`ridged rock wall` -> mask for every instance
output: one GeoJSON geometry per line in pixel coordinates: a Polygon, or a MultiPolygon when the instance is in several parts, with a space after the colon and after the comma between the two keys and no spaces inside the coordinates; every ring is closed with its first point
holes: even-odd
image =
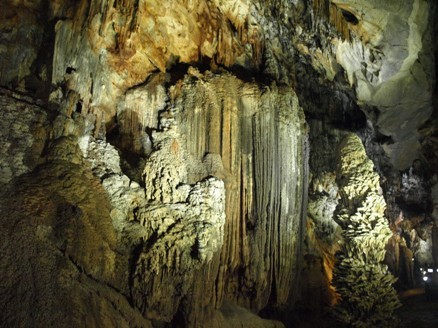
{"type": "MultiPolygon", "coordinates": [[[[131,166],[142,173],[129,178],[121,169],[121,157],[130,155],[122,147],[119,152],[100,134],[95,137],[91,133],[92,122],[77,112],[68,117],[61,115],[45,126],[21,135],[27,142],[23,148],[42,145],[28,156],[33,165],[26,168],[19,181],[6,176],[4,183],[14,195],[12,202],[1,202],[5,232],[18,219],[24,230],[3,236],[4,261],[2,297],[10,297],[11,303],[2,314],[8,323],[36,321],[43,324],[65,315],[77,324],[119,326],[127,325],[148,326],[154,321],[189,326],[234,326],[247,316],[254,326],[282,326],[246,313],[244,308],[257,312],[266,307],[290,307],[297,297],[303,229],[303,212],[306,206],[307,128],[296,96],[292,88],[245,82],[228,73],[203,73],[190,67],[184,79],[171,86],[159,78],[156,86],[139,89],[134,100],[127,95],[115,130],[127,140],[142,140],[147,148],[138,148],[135,153],[139,160],[131,166]],[[28,254],[44,276],[20,275],[13,282],[10,270],[28,271],[20,261],[12,265],[13,258],[25,256],[12,247],[8,237],[22,238],[35,230],[39,247],[28,254]],[[14,285],[27,286],[37,283],[39,292],[22,303],[42,313],[36,320],[14,305],[16,297],[27,297],[27,290],[22,290],[14,296],[14,285]],[[63,308],[35,301],[40,295],[57,301],[50,291],[54,285],[60,293],[74,293],[74,300],[62,299],[63,308]],[[81,320],[86,303],[85,293],[90,290],[99,309],[89,306],[92,315],[81,320]],[[47,277],[58,273],[63,262],[72,268],[51,287],[47,277]],[[69,291],[81,276],[87,277],[78,293],[69,291]],[[156,117],[151,120],[138,120],[138,115],[156,117]],[[32,202],[20,210],[17,206],[26,201],[32,202]],[[44,148],[39,136],[48,142],[44,148]],[[35,222],[33,208],[39,211],[35,222]],[[77,310],[68,312],[71,305],[77,310]],[[95,317],[96,312],[106,318],[95,317]]],[[[18,128],[28,123],[27,110],[33,118],[44,117],[50,112],[35,105],[26,105],[11,96],[3,101],[11,110],[24,106],[23,117],[14,121],[18,128]]]]}
{"type": "MultiPolygon", "coordinates": [[[[124,274],[124,257],[117,242],[117,236],[111,221],[110,212],[111,208],[104,188],[85,162],[75,136],[61,138],[49,146],[46,157],[36,169],[15,179],[13,185],[2,184],[0,206],[1,216],[0,223],[1,239],[0,248],[2,254],[0,276],[1,281],[0,296],[2,326],[15,327],[19,326],[98,327],[151,327],[150,322],[141,316],[140,312],[131,306],[124,292],[121,278],[124,274]]],[[[24,104],[14,101],[18,108],[24,104]]],[[[16,120],[16,124],[24,123],[16,120]]]]}
{"type": "Polygon", "coordinates": [[[67,112],[74,110],[77,103],[81,103],[84,111],[96,114],[99,120],[108,123],[114,118],[115,110],[113,104],[128,89],[144,83],[151,74],[157,71],[166,72],[179,63],[194,63],[203,62],[230,67],[237,64],[247,68],[257,67],[260,60],[260,43],[264,39],[259,34],[259,25],[251,22],[250,13],[254,5],[246,1],[207,1],[203,0],[187,1],[137,1],[133,0],[123,1],[112,0],[106,1],[96,1],[72,2],[64,6],[68,11],[66,15],[67,19],[58,20],[55,27],[56,35],[54,43],[52,84],[59,87],[51,92],[50,100],[57,103],[62,103],[67,112]],[[68,93],[63,87],[68,84],[68,93]]]}
{"type": "Polygon", "coordinates": [[[2,118],[0,122],[0,184],[4,184],[9,182],[14,178],[30,171],[37,165],[38,161],[34,161],[41,153],[45,145],[49,132],[49,125],[47,121],[47,113],[35,103],[29,102],[29,98],[21,96],[21,102],[12,98],[13,93],[7,90],[0,89],[0,107],[2,110],[2,118]]]}
{"type": "MultiPolygon", "coordinates": [[[[214,308],[220,308],[224,301],[239,304],[258,312],[270,302],[272,306],[284,306],[293,302],[299,290],[296,285],[299,274],[304,210],[306,199],[302,192],[306,187],[307,131],[302,111],[298,104],[296,94],[288,87],[266,86],[245,82],[228,73],[215,74],[208,72],[203,74],[190,67],[185,78],[169,88],[168,99],[158,90],[164,90],[165,80],[153,77],[153,81],[162,81],[153,88],[141,88],[136,91],[138,102],[131,103],[133,115],[126,115],[127,108],[120,112],[118,131],[128,131],[130,127],[139,124],[132,133],[134,139],[146,140],[151,150],[146,157],[141,183],[145,185],[145,203],[150,204],[143,208],[134,202],[130,209],[120,212],[145,226],[156,226],[157,232],[153,238],[164,239],[156,245],[166,243],[169,252],[161,253],[145,240],[144,251],[137,260],[139,265],[134,271],[133,298],[148,317],[168,321],[178,310],[186,314],[187,325],[195,325],[211,316],[214,308]],[[211,248],[200,238],[189,247],[190,252],[185,255],[195,259],[190,261],[179,255],[184,245],[169,246],[175,243],[171,232],[190,229],[188,217],[180,227],[178,217],[185,211],[181,204],[186,199],[191,200],[190,185],[211,176],[222,179],[225,187],[225,220],[223,233],[207,243],[215,242],[222,247],[220,252],[203,251],[211,248]],[[147,112],[157,116],[158,127],[137,118],[148,116],[147,112]],[[188,267],[199,269],[195,276],[186,272],[188,267]],[[203,267],[196,263],[206,259],[209,265],[203,267]],[[154,108],[147,99],[156,99],[154,108]],[[155,276],[153,280],[148,277],[153,271],[155,276]],[[176,278],[184,271],[184,278],[176,278]]],[[[195,223],[191,236],[196,237],[196,224],[209,225],[208,221],[195,223]]],[[[196,208],[202,208],[198,201],[196,208]]]]}
{"type": "Polygon", "coordinates": [[[224,180],[226,191],[226,232],[220,260],[216,295],[218,304],[224,299],[234,300],[257,311],[265,306],[270,298],[274,305],[284,305],[294,293],[298,270],[303,227],[302,216],[306,196],[301,193],[306,187],[306,169],[307,139],[304,118],[294,93],[290,88],[278,87],[274,84],[265,86],[244,82],[228,74],[201,74],[188,70],[193,74],[187,78],[182,86],[176,86],[172,91],[175,110],[175,120],[179,123],[186,138],[189,163],[189,178],[194,179],[205,174],[218,176],[224,180]]]}

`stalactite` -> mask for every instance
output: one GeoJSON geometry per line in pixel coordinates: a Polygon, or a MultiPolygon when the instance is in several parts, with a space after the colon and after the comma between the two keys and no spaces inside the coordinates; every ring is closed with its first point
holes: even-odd
{"type": "Polygon", "coordinates": [[[313,0],[312,3],[313,9],[316,16],[321,18],[323,19],[327,19],[331,16],[328,15],[330,14],[329,10],[330,4],[330,0],[313,0]]]}
{"type": "MultiPolygon", "coordinates": [[[[256,310],[262,309],[275,294],[273,306],[285,304],[292,292],[296,281],[300,251],[302,224],[303,191],[305,187],[303,154],[306,140],[303,119],[293,92],[274,86],[261,88],[252,84],[246,84],[232,76],[214,75],[210,73],[201,75],[193,70],[188,71],[193,76],[185,80],[184,87],[175,94],[182,94],[174,100],[180,122],[185,122],[182,133],[186,136],[189,162],[200,163],[204,161],[206,154],[212,154],[220,158],[223,166],[220,176],[224,179],[226,190],[226,218],[224,243],[217,272],[209,272],[216,276],[216,306],[220,305],[223,299],[233,300],[256,310]]],[[[189,174],[193,179],[200,178],[199,174],[210,174],[201,170],[198,164],[188,168],[189,174]]],[[[211,276],[201,280],[211,280],[211,276]]]]}
{"type": "Polygon", "coordinates": [[[347,21],[344,16],[341,9],[335,4],[330,0],[313,0],[312,5],[314,16],[316,21],[320,20],[328,23],[341,35],[344,40],[350,41],[351,37],[350,32],[350,28],[347,21]]]}
{"type": "Polygon", "coordinates": [[[329,12],[330,23],[342,36],[344,40],[350,41],[351,39],[351,34],[350,29],[347,22],[342,13],[342,10],[334,4],[330,3],[329,12]]]}

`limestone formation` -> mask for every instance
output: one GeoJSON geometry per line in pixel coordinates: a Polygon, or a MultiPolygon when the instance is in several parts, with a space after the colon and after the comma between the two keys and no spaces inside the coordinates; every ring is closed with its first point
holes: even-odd
{"type": "Polygon", "coordinates": [[[430,44],[430,33],[427,29],[430,4],[426,1],[415,0],[404,2],[388,1],[384,4],[380,1],[365,1],[359,0],[349,1],[337,0],[332,2],[343,9],[347,10],[358,18],[358,24],[352,27],[360,39],[356,41],[339,43],[336,52],[337,60],[347,73],[350,84],[356,88],[359,102],[378,108],[378,113],[368,113],[368,115],[382,135],[392,138],[392,142],[385,145],[385,150],[395,167],[402,169],[407,169],[418,155],[420,145],[418,138],[418,127],[424,124],[431,116],[433,111],[431,81],[435,80],[431,75],[433,63],[429,59],[427,53],[431,51],[430,44]],[[412,99],[416,99],[416,105],[412,107],[412,99]]]}
{"type": "Polygon", "coordinates": [[[337,178],[340,188],[341,201],[337,209],[336,219],[342,228],[342,244],[334,270],[333,283],[341,298],[340,302],[336,308],[337,314],[342,321],[354,327],[371,327],[382,326],[389,327],[397,325],[392,312],[400,306],[396,293],[392,286],[396,279],[389,273],[386,265],[382,263],[385,257],[385,246],[392,234],[384,214],[386,205],[380,190],[378,175],[373,171],[373,164],[367,157],[360,139],[354,133],[346,136],[340,146],[339,155],[339,166],[337,174],[337,178]]]}
{"type": "MultiPolygon", "coordinates": [[[[103,280],[121,292],[147,319],[170,323],[180,311],[187,311],[187,325],[200,325],[210,320],[215,308],[220,308],[224,299],[245,305],[257,311],[266,305],[275,289],[276,305],[281,306],[297,292],[293,288],[297,277],[302,228],[303,197],[301,191],[305,183],[306,130],[302,112],[292,89],[272,85],[262,88],[254,83],[246,83],[229,74],[203,74],[191,68],[183,82],[171,88],[171,101],[160,114],[153,132],[147,135],[146,126],[136,131],[136,138],[144,134],[150,141],[150,151],[144,154],[143,181],[134,181],[124,174],[118,150],[104,140],[86,135],[87,128],[68,128],[79,124],[80,119],[57,118],[54,125],[63,127],[45,158],[51,163],[61,161],[68,167],[84,167],[77,174],[94,174],[108,195],[105,223],[111,223],[113,246],[105,265],[112,265],[107,274],[89,266],[96,260],[82,257],[90,245],[86,244],[77,255],[70,244],[66,245],[75,264],[98,281],[103,280]],[[193,306],[198,302],[206,307],[205,318],[193,306]],[[210,289],[205,289],[205,281],[212,281],[210,289]],[[243,287],[236,284],[239,280],[247,281],[243,287]],[[255,185],[267,185],[262,189],[253,188],[255,185]],[[276,171],[278,165],[283,169],[276,171]]],[[[84,209],[67,206],[60,216],[81,216],[84,209]]],[[[58,235],[73,233],[76,229],[68,223],[58,235]]],[[[78,180],[71,180],[69,186],[80,188],[78,180]]],[[[133,121],[121,120],[122,129],[133,121]]],[[[135,106],[149,106],[148,101],[140,102],[135,106]]]]}
{"type": "Polygon", "coordinates": [[[0,186],[9,182],[14,178],[30,171],[35,167],[43,150],[45,141],[48,137],[49,129],[47,121],[47,113],[36,104],[28,104],[25,97],[22,101],[17,101],[12,93],[4,93],[6,90],[0,90],[0,107],[2,111],[2,118],[0,121],[0,186]]]}
{"type": "Polygon", "coordinates": [[[142,317],[139,311],[131,307],[120,283],[124,269],[118,265],[124,261],[117,250],[116,236],[110,218],[110,206],[104,189],[84,163],[76,138],[62,138],[51,147],[49,161],[39,166],[30,174],[20,175],[13,189],[1,190],[1,246],[2,257],[0,275],[1,283],[2,326],[44,326],[51,325],[61,327],[84,326],[137,327],[152,327],[149,321],[142,317]]]}
{"type": "MultiPolygon", "coordinates": [[[[370,163],[360,148],[360,165],[350,167],[335,151],[343,137],[353,131],[359,135],[381,178],[391,228],[400,234],[393,238],[417,259],[436,261],[436,189],[436,123],[432,114],[433,97],[436,93],[433,38],[437,5],[433,0],[382,1],[344,0],[3,0],[0,15],[0,320],[6,326],[164,327],[262,327],[317,326],[324,307],[338,301],[330,286],[341,227],[346,241],[357,240],[358,228],[368,232],[359,238],[371,246],[376,221],[381,234],[378,245],[362,259],[378,271],[382,268],[382,295],[390,295],[392,281],[379,261],[383,255],[381,247],[389,233],[383,214],[384,205],[370,163]],[[353,180],[336,177],[338,164],[353,180]],[[361,175],[371,185],[356,187],[361,175]],[[403,222],[396,221],[401,210],[405,214],[403,222]],[[319,315],[303,315],[305,309],[319,315]],[[359,198],[346,197],[359,191],[359,198]]],[[[346,253],[356,256],[357,247],[343,247],[344,265],[357,269],[346,253]]],[[[388,257],[399,261],[396,244],[388,257]]],[[[377,310],[369,318],[382,317],[377,310]]]]}

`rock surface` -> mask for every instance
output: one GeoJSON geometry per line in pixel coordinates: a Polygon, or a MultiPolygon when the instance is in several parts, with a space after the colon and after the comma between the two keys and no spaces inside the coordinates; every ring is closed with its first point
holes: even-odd
{"type": "Polygon", "coordinates": [[[418,128],[424,124],[431,116],[433,111],[432,99],[434,72],[433,63],[427,53],[432,51],[429,31],[427,30],[430,5],[427,1],[414,0],[403,3],[392,1],[383,4],[379,1],[333,1],[340,8],[347,10],[358,17],[358,24],[353,28],[357,33],[361,41],[345,42],[339,43],[336,51],[337,61],[345,70],[351,85],[355,87],[359,102],[378,109],[367,114],[381,134],[391,138],[384,148],[392,163],[396,168],[403,170],[409,167],[417,156],[420,149],[418,128]]]}
{"type": "MultiPolygon", "coordinates": [[[[437,126],[432,113],[437,90],[434,64],[437,4],[431,0],[388,1],[330,0],[161,0],[3,1],[0,16],[0,147],[1,260],[0,321],[10,325],[113,327],[282,327],[280,322],[261,319],[258,315],[281,320],[285,326],[310,326],[319,320],[309,320],[304,311],[323,316],[323,307],[339,301],[331,284],[340,235],[349,233],[346,226],[335,221],[337,211],[356,190],[335,177],[339,160],[335,152],[344,136],[353,131],[359,135],[381,179],[381,187],[389,208],[386,213],[392,234],[386,258],[390,268],[400,276],[400,287],[413,283],[412,265],[405,265],[414,255],[417,264],[437,260],[436,230],[437,126]]],[[[377,175],[373,176],[373,189],[377,189],[377,175]]]]}
{"type": "Polygon", "coordinates": [[[132,308],[127,297],[120,292],[119,277],[123,275],[119,263],[124,262],[117,250],[116,235],[112,226],[109,213],[110,205],[101,185],[84,163],[81,153],[74,138],[66,138],[58,141],[49,154],[57,157],[37,167],[33,173],[23,175],[17,180],[14,188],[3,190],[0,204],[1,212],[1,247],[2,257],[0,274],[1,284],[2,324],[6,326],[38,326],[55,325],[61,327],[82,326],[137,327],[153,327],[136,309],[132,308]],[[56,149],[62,149],[62,155],[56,149]]]}
{"type": "MultiPolygon", "coordinates": [[[[294,288],[298,275],[300,242],[302,237],[303,189],[305,182],[306,130],[302,111],[293,90],[272,85],[261,88],[257,84],[244,82],[229,74],[202,74],[195,69],[190,69],[185,79],[170,89],[171,101],[161,113],[155,131],[148,136],[144,126],[136,132],[151,141],[149,153],[144,153],[143,181],[130,180],[122,171],[118,151],[105,141],[86,135],[87,129],[78,117],[71,119],[62,116],[56,119],[52,127],[59,136],[49,145],[39,166],[30,174],[9,185],[20,190],[28,183],[35,183],[43,191],[49,184],[55,193],[58,188],[69,200],[65,203],[47,191],[41,204],[49,203],[58,209],[43,215],[46,221],[43,233],[57,236],[46,241],[48,249],[41,253],[37,250],[34,256],[38,258],[59,248],[78,270],[97,284],[92,290],[111,289],[110,299],[120,293],[125,302],[116,310],[122,312],[120,323],[114,322],[113,313],[102,312],[110,326],[134,324],[122,320],[132,312],[143,316],[142,327],[151,324],[147,319],[159,322],[171,322],[183,311],[189,314],[184,319],[189,326],[204,325],[222,304],[223,300],[231,300],[257,311],[265,307],[276,289],[274,305],[282,306],[297,292],[294,288]],[[200,313],[193,304],[201,304],[205,309],[205,314],[200,313]],[[54,184],[46,174],[53,174],[60,181],[54,184]],[[89,179],[96,185],[89,188],[83,179],[89,179]],[[125,308],[127,302],[134,305],[133,309],[125,308]],[[93,228],[93,222],[105,225],[93,228]],[[253,186],[266,185],[259,189],[253,186]]],[[[243,321],[218,314],[217,321],[233,326],[243,321]]],[[[20,212],[16,208],[5,207],[5,225],[20,212]]],[[[251,320],[258,326],[276,326],[274,322],[258,320],[254,315],[251,320]]],[[[95,327],[102,324],[99,317],[91,317],[84,322],[95,327]]],[[[13,258],[16,251],[6,242],[4,246],[9,258],[13,258]]],[[[59,269],[56,262],[49,262],[44,270],[55,271],[59,269]]],[[[23,285],[32,283],[32,278],[18,277],[18,284],[23,285]]],[[[13,285],[5,285],[5,293],[12,293],[13,285]]],[[[80,325],[80,318],[75,311],[71,314],[80,325]]],[[[41,307],[43,313],[55,310],[49,308],[41,307]]],[[[119,124],[133,125],[126,119],[119,124]]],[[[66,286],[60,284],[56,289],[65,290],[66,286]]],[[[84,302],[80,294],[77,302],[84,302]]],[[[18,319],[12,315],[10,323],[18,319]]],[[[26,227],[34,225],[32,220],[26,227]]]]}
{"type": "Polygon", "coordinates": [[[383,262],[385,257],[385,247],[392,234],[388,222],[384,215],[386,205],[379,184],[379,177],[373,170],[373,164],[367,157],[361,141],[357,135],[349,134],[341,142],[339,152],[339,166],[337,172],[337,181],[340,187],[341,200],[336,210],[336,220],[343,229],[341,250],[336,254],[336,260],[332,282],[340,296],[340,301],[335,310],[342,321],[351,326],[371,327],[380,326],[390,327],[397,326],[393,313],[396,308],[400,306],[395,290],[392,285],[396,280],[383,262]]]}
{"type": "Polygon", "coordinates": [[[28,103],[25,98],[21,101],[18,99],[14,98],[14,94],[9,93],[4,90],[0,90],[0,105],[2,112],[2,118],[0,122],[0,186],[9,182],[14,178],[30,171],[35,167],[43,151],[44,145],[48,137],[49,129],[49,125],[47,121],[47,113],[36,104],[28,103]]]}

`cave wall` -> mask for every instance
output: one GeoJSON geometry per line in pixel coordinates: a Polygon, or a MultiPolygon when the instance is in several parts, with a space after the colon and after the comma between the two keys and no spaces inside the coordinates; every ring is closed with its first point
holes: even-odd
{"type": "MultiPolygon", "coordinates": [[[[262,87],[242,81],[230,74],[202,74],[192,68],[183,82],[170,88],[170,99],[161,112],[156,129],[148,135],[144,127],[140,130],[151,144],[148,157],[138,162],[144,166],[140,181],[129,178],[121,171],[118,151],[106,141],[83,136],[84,129],[57,131],[63,134],[48,145],[39,166],[9,185],[17,200],[8,205],[6,195],[2,201],[5,225],[15,225],[13,217],[23,218],[27,231],[42,229],[42,244],[50,249],[30,256],[34,262],[55,274],[60,269],[58,261],[45,259],[53,248],[65,262],[71,261],[76,269],[86,276],[90,275],[97,287],[120,293],[125,303],[129,302],[148,319],[170,323],[178,312],[185,312],[188,325],[202,325],[211,318],[213,310],[227,301],[258,311],[268,304],[283,305],[297,293],[296,287],[303,230],[303,214],[305,203],[307,136],[303,113],[292,90],[274,85],[262,87]],[[87,216],[99,224],[105,223],[112,245],[105,252],[98,237],[101,228],[92,228],[89,236],[80,232],[91,224],[86,221],[87,216]],[[39,226],[32,216],[33,206],[18,206],[31,192],[44,195],[31,197],[42,209],[37,211],[43,218],[39,226]],[[97,186],[90,188],[81,180],[85,174],[97,186]],[[29,184],[38,186],[37,190],[25,186],[29,184]],[[198,308],[205,309],[206,319],[198,308]],[[89,256],[102,253],[103,258],[89,256]],[[63,197],[74,198],[64,203],[63,197]],[[87,215],[88,207],[95,211],[87,215]]],[[[11,300],[12,309],[6,311],[10,323],[34,319],[21,317],[11,300]]],[[[17,237],[13,234],[4,238],[5,258],[12,261],[16,252],[7,241],[17,237]]],[[[9,269],[4,271],[5,293],[14,295],[14,285],[8,278],[11,274],[9,269]]],[[[5,95],[10,110],[17,110],[22,102],[5,95]]],[[[73,276],[55,286],[62,290],[76,281],[73,276]]],[[[20,277],[19,284],[30,284],[40,276],[20,277]]],[[[90,312],[101,311],[111,319],[109,325],[117,326],[108,310],[91,308],[90,312]]],[[[69,308],[65,308],[40,308],[42,312],[66,312],[69,308]]],[[[19,137],[33,145],[39,144],[23,132],[19,137]]],[[[120,131],[124,131],[133,121],[120,121],[120,131]]],[[[23,114],[23,118],[15,122],[18,126],[27,125],[27,116],[23,114]]],[[[41,109],[26,105],[36,118],[41,109]]],[[[153,97],[146,87],[139,99],[153,97]]],[[[52,133],[56,133],[56,119],[54,125],[46,127],[52,133]]],[[[127,316],[126,310],[123,304],[115,307],[127,316]]],[[[39,307],[32,297],[26,305],[39,307]]],[[[77,302],[84,302],[85,295],[77,295],[77,302]]],[[[95,318],[96,322],[87,324],[99,326],[104,323],[95,318]]],[[[35,319],[43,325],[47,317],[35,319]]],[[[13,179],[6,174],[4,180],[8,182],[13,179]]],[[[150,110],[157,113],[161,105],[150,110]]],[[[68,315],[78,316],[79,310],[68,315]]],[[[41,154],[36,154],[32,160],[38,159],[41,154]]],[[[18,271],[25,270],[18,264],[18,271]]]]}
{"type": "MultiPolygon", "coordinates": [[[[182,64],[198,62],[198,44],[191,49],[185,42],[200,42],[215,65],[232,66],[246,50],[251,54],[250,68],[258,62],[256,46],[246,49],[239,43],[243,37],[251,45],[248,35],[237,35],[228,21],[233,14],[227,6],[221,10],[205,2],[193,13],[196,4],[180,2],[169,17],[151,21],[158,11],[171,4],[139,3],[90,3],[86,1],[52,9],[47,29],[53,26],[51,76],[38,76],[50,80],[50,90],[40,98],[34,95],[28,99],[23,95],[29,92],[26,82],[15,84],[5,74],[3,101],[6,127],[14,120],[17,132],[2,137],[5,144],[15,142],[6,158],[2,182],[7,188],[2,199],[3,222],[6,228],[20,220],[26,231],[6,234],[2,248],[5,252],[2,297],[10,300],[3,314],[5,322],[43,325],[70,318],[59,325],[120,326],[148,326],[163,323],[192,326],[226,326],[250,319],[253,325],[281,325],[274,322],[265,321],[249,313],[247,309],[257,312],[268,306],[285,306],[296,298],[305,206],[308,144],[304,115],[293,89],[270,82],[262,83],[240,78],[226,70],[204,71],[182,64]],[[163,31],[163,36],[143,31],[156,23],[165,26],[178,17],[182,20],[178,33],[192,33],[175,42],[173,31],[163,31]],[[41,245],[30,253],[10,247],[10,241],[35,231],[39,237],[28,245],[41,245]],[[10,264],[17,257],[30,257],[38,275],[20,275],[11,281],[12,271],[28,272],[22,261],[10,264]],[[212,24],[213,37],[199,33],[207,27],[192,24],[212,24]],[[42,286],[28,297],[26,287],[35,283],[42,286]],[[39,207],[18,205],[30,197],[39,207]],[[33,307],[41,316],[26,313],[25,307],[33,307]],[[27,166],[18,161],[24,154],[29,157],[27,166]],[[172,49],[168,53],[160,47],[166,41],[172,49]],[[194,18],[180,15],[189,9],[194,18]],[[25,299],[19,309],[15,305],[21,297],[25,299]],[[138,23],[126,23],[138,15],[138,23]],[[217,48],[208,50],[208,43],[214,43],[217,48]],[[50,285],[50,276],[55,276],[57,282],[50,285]],[[65,266],[69,267],[62,275],[57,273],[65,266]],[[30,124],[36,126],[29,131],[24,128],[30,124]],[[79,281],[81,288],[72,293],[79,281]],[[56,297],[51,290],[62,291],[56,297]],[[24,286],[17,293],[15,285],[24,286]],[[135,48],[146,44],[144,51],[135,48]],[[106,224],[104,230],[95,224],[106,224]],[[242,319],[233,319],[237,312],[242,319]]],[[[22,11],[26,4],[10,3],[10,11],[24,20],[44,6],[22,11]]],[[[43,42],[27,44],[29,52],[38,52],[43,42]]]]}
{"type": "Polygon", "coordinates": [[[436,95],[434,18],[436,3],[424,0],[398,1],[255,0],[209,1],[202,0],[154,1],[133,0],[53,1],[10,1],[5,2],[0,21],[0,170],[2,226],[1,301],[3,322],[14,323],[101,326],[192,326],[231,327],[243,324],[253,327],[292,325],[314,320],[296,315],[298,309],[322,314],[322,309],[339,301],[331,283],[341,231],[334,214],[340,198],[336,174],[336,151],[342,138],[352,130],[360,137],[381,178],[381,190],[388,204],[386,215],[393,233],[385,261],[404,287],[414,284],[412,257],[420,264],[436,261],[436,184],[436,95]],[[259,319],[254,313],[283,321],[259,319]],[[26,247],[14,247],[16,239],[26,247]]]}

